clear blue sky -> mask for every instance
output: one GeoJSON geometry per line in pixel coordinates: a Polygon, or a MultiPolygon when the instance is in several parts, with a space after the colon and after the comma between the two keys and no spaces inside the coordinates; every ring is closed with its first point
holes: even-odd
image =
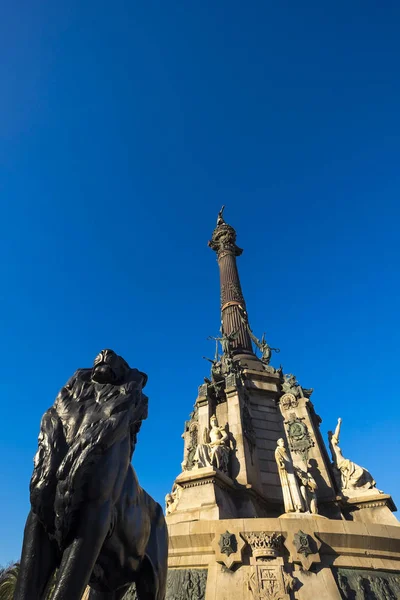
{"type": "Polygon", "coordinates": [[[226,217],[238,230],[238,243],[246,250],[238,262],[252,327],[257,334],[266,331],[271,345],[282,348],[277,360],[306,387],[315,387],[313,399],[322,420],[323,435],[343,417],[342,448],[345,455],[369,469],[382,489],[400,503],[400,484],[396,473],[399,456],[399,277],[400,7],[398,2],[317,2],[223,1],[161,2],[156,1],[4,1],[0,21],[0,190],[2,207],[1,262],[1,423],[0,564],[19,557],[23,527],[28,509],[28,487],[41,416],[75,368],[89,366],[100,348],[111,347],[148,374],[149,417],[142,427],[134,462],[142,485],[161,503],[180,470],[183,425],[195,401],[197,388],[209,369],[202,356],[212,354],[214,346],[205,339],[219,331],[218,271],[214,253],[206,247],[221,203],[227,204],[226,217]]]}

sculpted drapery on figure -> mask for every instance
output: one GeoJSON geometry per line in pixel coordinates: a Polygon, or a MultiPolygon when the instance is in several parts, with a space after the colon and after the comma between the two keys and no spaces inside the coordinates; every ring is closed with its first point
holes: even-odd
{"type": "Polygon", "coordinates": [[[340,417],[334,433],[328,431],[328,435],[331,449],[333,462],[336,469],[340,472],[341,488],[343,491],[356,489],[365,490],[377,487],[376,483],[371,474],[366,469],[343,457],[342,452],[339,446],[339,438],[342,419],[340,417]]]}
{"type": "Polygon", "coordinates": [[[210,419],[210,430],[205,429],[203,443],[198,445],[194,458],[194,462],[196,463],[198,468],[207,467],[216,468],[228,475],[229,468],[229,457],[230,451],[228,434],[225,427],[219,426],[217,418],[214,414],[210,419]]]}
{"type": "Polygon", "coordinates": [[[300,512],[304,511],[304,506],[297,479],[294,470],[292,461],[285,446],[285,441],[281,438],[277,442],[277,447],[275,451],[275,459],[277,464],[282,490],[284,503],[285,513],[296,512],[300,512]]]}
{"type": "Polygon", "coordinates": [[[168,515],[174,512],[178,505],[182,488],[182,487],[175,483],[172,489],[171,493],[168,493],[165,498],[165,514],[168,515]]]}
{"type": "Polygon", "coordinates": [[[145,374],[131,367],[112,350],[103,350],[96,358],[92,368],[78,370],[60,391],[54,404],[43,416],[30,487],[31,510],[26,523],[20,569],[14,600],[41,600],[53,573],[58,570],[52,600],[76,600],[82,597],[86,586],[90,585],[90,600],[122,598],[131,584],[135,581],[138,600],[164,600],[167,570],[168,536],[161,507],[141,488],[130,462],[142,420],[147,418],[147,398],[142,390],[148,380],[145,374]]]}
{"type": "Polygon", "coordinates": [[[294,468],[299,481],[301,494],[303,498],[304,504],[307,511],[313,514],[318,514],[317,499],[316,491],[317,489],[317,485],[314,479],[310,473],[306,472],[299,468],[294,468]]]}

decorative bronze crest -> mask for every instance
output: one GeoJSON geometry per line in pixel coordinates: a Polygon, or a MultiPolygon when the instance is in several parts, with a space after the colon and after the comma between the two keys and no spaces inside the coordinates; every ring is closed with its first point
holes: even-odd
{"type": "Polygon", "coordinates": [[[287,428],[287,433],[290,446],[290,450],[301,455],[306,464],[308,461],[308,457],[309,449],[315,445],[309,433],[307,426],[304,422],[304,418],[296,417],[295,413],[291,413],[288,421],[284,421],[287,428]]]}
{"type": "Polygon", "coordinates": [[[311,554],[314,554],[310,546],[309,536],[305,533],[299,529],[299,532],[294,535],[294,545],[298,553],[302,554],[306,557],[311,554]]]}
{"type": "Polygon", "coordinates": [[[222,553],[227,555],[228,557],[232,554],[237,552],[237,543],[236,536],[227,531],[225,533],[221,534],[219,542],[219,546],[222,553]]]}

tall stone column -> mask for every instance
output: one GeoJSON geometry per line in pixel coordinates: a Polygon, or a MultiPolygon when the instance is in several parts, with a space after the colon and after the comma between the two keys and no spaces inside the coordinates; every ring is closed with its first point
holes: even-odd
{"type": "Polygon", "coordinates": [[[231,347],[234,354],[248,353],[253,355],[251,340],[248,331],[241,318],[241,312],[245,311],[246,307],[242,292],[236,260],[236,257],[241,255],[243,250],[236,245],[236,232],[233,227],[227,224],[223,217],[223,206],[218,216],[217,225],[208,244],[217,254],[220,273],[221,299],[221,317],[223,333],[229,336],[237,331],[237,336],[231,343],[231,347]]]}

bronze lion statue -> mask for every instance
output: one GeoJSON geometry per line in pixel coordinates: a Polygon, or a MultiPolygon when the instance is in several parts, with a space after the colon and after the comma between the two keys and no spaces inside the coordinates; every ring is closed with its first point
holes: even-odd
{"type": "Polygon", "coordinates": [[[104,350],[96,357],[92,369],[79,369],[59,392],[54,404],[43,416],[30,486],[31,509],[25,528],[20,571],[14,598],[18,600],[41,600],[46,597],[55,572],[56,577],[52,600],[80,600],[86,587],[90,586],[90,600],[121,600],[131,584],[135,583],[138,600],[165,600],[167,570],[168,536],[162,509],[140,486],[131,463],[137,435],[143,419],[147,418],[148,399],[142,390],[148,380],[145,374],[131,367],[112,350],[104,350]]]}

